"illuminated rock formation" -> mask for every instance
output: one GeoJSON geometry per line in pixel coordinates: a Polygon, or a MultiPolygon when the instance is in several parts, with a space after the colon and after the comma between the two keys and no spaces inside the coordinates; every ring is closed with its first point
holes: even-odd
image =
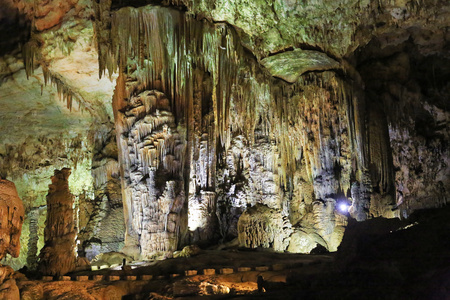
{"type": "MultiPolygon", "coordinates": [[[[0,178],[0,252],[0,259],[2,259],[8,254],[14,257],[18,257],[20,250],[20,238],[24,216],[24,208],[22,202],[17,193],[14,183],[4,179],[0,178]]],[[[0,298],[3,299],[19,300],[20,298],[19,290],[17,286],[13,275],[14,271],[10,267],[0,265],[0,298]]]]}
{"type": "Polygon", "coordinates": [[[0,178],[0,208],[1,212],[0,233],[1,238],[0,249],[0,260],[8,254],[15,257],[19,256],[20,248],[20,238],[22,226],[24,219],[24,210],[22,202],[17,193],[14,183],[0,178]]]}
{"type": "Polygon", "coordinates": [[[174,117],[170,111],[169,101],[164,94],[156,91],[148,91],[131,98],[127,108],[119,117],[124,127],[118,131],[119,146],[123,175],[123,189],[125,197],[125,214],[127,227],[126,246],[123,250],[136,258],[147,259],[175,251],[178,245],[181,222],[181,217],[180,213],[184,207],[185,199],[183,177],[184,163],[184,149],[183,138],[177,130],[174,117]]]}
{"type": "Polygon", "coordinates": [[[281,215],[281,213],[264,205],[256,204],[256,205],[248,209],[240,216],[238,224],[239,241],[240,247],[255,248],[272,248],[276,251],[282,252],[287,249],[290,240],[290,236],[292,232],[291,225],[288,220],[281,215]]]}
{"type": "Polygon", "coordinates": [[[106,251],[125,252],[137,259],[171,257],[173,252],[189,245],[227,247],[239,243],[244,247],[263,247],[292,252],[336,251],[350,218],[362,222],[379,217],[408,218],[414,211],[448,204],[450,185],[450,108],[449,1],[371,1],[339,0],[335,1],[173,0],[161,1],[109,0],[3,0],[0,12],[0,175],[14,181],[26,211],[19,258],[4,257],[2,262],[16,269],[36,267],[38,253],[43,261],[62,257],[64,270],[44,270],[50,274],[60,274],[74,267],[75,227],[79,231],[77,252],[90,258],[106,251]],[[57,238],[70,255],[51,251],[49,236],[59,234],[59,221],[46,205],[47,179],[55,169],[72,168],[68,193],[73,194],[73,219],[69,216],[72,205],[64,202],[68,229],[57,238]],[[49,228],[43,233],[47,212],[49,228]]]}
{"type": "Polygon", "coordinates": [[[61,170],[56,170],[51,179],[52,183],[49,187],[49,192],[47,198],[47,215],[45,231],[44,235],[45,239],[45,246],[41,251],[39,257],[39,270],[42,274],[49,275],[63,275],[75,269],[76,265],[76,246],[75,244],[76,234],[73,209],[74,197],[69,190],[68,179],[71,173],[70,169],[65,168],[61,170]]]}

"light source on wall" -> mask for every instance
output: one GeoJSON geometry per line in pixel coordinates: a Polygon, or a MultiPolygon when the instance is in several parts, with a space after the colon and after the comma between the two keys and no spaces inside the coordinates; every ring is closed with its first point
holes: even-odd
{"type": "Polygon", "coordinates": [[[338,211],[342,214],[347,214],[349,210],[350,206],[348,202],[346,200],[342,200],[338,202],[337,207],[338,211]]]}

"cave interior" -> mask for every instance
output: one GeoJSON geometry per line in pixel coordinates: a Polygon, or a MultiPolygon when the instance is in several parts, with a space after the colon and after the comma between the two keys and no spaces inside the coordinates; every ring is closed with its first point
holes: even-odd
{"type": "Polygon", "coordinates": [[[1,0],[0,21],[0,299],[268,299],[450,299],[450,53],[450,3],[446,0],[335,0],[331,1],[297,0],[1,0]]]}

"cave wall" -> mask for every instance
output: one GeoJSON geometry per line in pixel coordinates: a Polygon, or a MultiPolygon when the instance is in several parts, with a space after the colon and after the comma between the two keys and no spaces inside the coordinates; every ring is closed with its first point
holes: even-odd
{"type": "MultiPolygon", "coordinates": [[[[114,12],[106,22],[111,23],[110,49],[103,52],[100,64],[109,72],[117,70],[124,75],[125,85],[116,87],[117,104],[116,111],[125,110],[133,96],[147,90],[156,89],[166,94],[171,103],[171,110],[179,126],[185,130],[186,155],[178,163],[184,164],[190,174],[184,174],[187,205],[187,229],[180,223],[180,237],[187,236],[183,243],[194,242],[201,243],[213,237],[224,239],[237,236],[237,219],[247,208],[262,203],[286,216],[297,229],[317,234],[329,250],[336,250],[342,236],[346,218],[336,210],[336,203],[351,200],[350,215],[360,221],[376,216],[393,217],[407,214],[409,207],[401,206],[405,171],[399,172],[401,165],[397,143],[404,145],[406,141],[398,142],[396,134],[392,115],[399,113],[400,108],[377,104],[371,89],[376,68],[370,70],[356,69],[344,59],[335,60],[325,55],[324,63],[317,63],[313,58],[324,54],[320,51],[293,51],[288,60],[283,52],[262,60],[263,69],[242,40],[242,32],[222,23],[213,24],[195,19],[190,15],[162,7],[149,6],[137,8],[122,8],[114,12]],[[293,64],[290,69],[285,67],[286,62],[293,64]]],[[[428,203],[414,208],[440,205],[446,200],[435,200],[442,197],[435,193],[409,201],[428,203]]],[[[426,176],[439,177],[448,171],[444,162],[438,170],[428,169],[426,176]]],[[[430,146],[426,151],[438,151],[448,158],[448,151],[430,146]]],[[[449,183],[436,182],[441,194],[449,183]]],[[[388,67],[380,77],[384,78],[396,68],[388,67]]],[[[351,54],[348,58],[355,66],[359,63],[351,54]]],[[[402,118],[409,119],[409,112],[404,112],[402,118]]],[[[428,189],[436,190],[433,183],[428,189]]]]}
{"type": "MultiPolygon", "coordinates": [[[[365,96],[360,87],[350,85],[342,75],[347,70],[337,62],[322,66],[319,71],[313,60],[304,62],[301,52],[302,72],[293,84],[272,77],[241,45],[236,31],[231,26],[198,21],[178,11],[158,6],[148,6],[139,8],[123,8],[113,13],[111,18],[110,49],[103,54],[101,63],[109,72],[118,70],[120,75],[114,98],[114,106],[119,143],[120,163],[123,170],[123,195],[126,208],[127,230],[127,250],[140,245],[143,256],[177,247],[177,243],[200,242],[237,235],[237,220],[246,207],[261,203],[277,210],[299,228],[312,229],[321,236],[329,250],[336,250],[343,232],[341,227],[346,221],[336,222],[340,217],[335,208],[337,201],[352,196],[351,214],[359,220],[365,220],[369,215],[372,187],[369,164],[377,165],[383,185],[392,186],[391,168],[387,161],[386,146],[372,155],[368,137],[371,127],[378,129],[378,124],[367,123],[365,116],[365,96]],[[165,173],[168,166],[182,179],[179,184],[188,196],[187,202],[182,195],[171,197],[178,214],[176,224],[179,239],[171,239],[169,247],[154,246],[143,250],[147,242],[142,233],[144,227],[152,228],[152,221],[145,218],[145,208],[151,208],[156,219],[170,213],[158,198],[164,193],[154,183],[152,172],[165,173]],[[182,140],[168,144],[165,137],[156,146],[152,140],[169,117],[178,123],[178,132],[185,132],[186,151],[175,151],[177,144],[183,144],[182,140]],[[153,112],[158,107],[156,97],[144,98],[155,89],[165,93],[171,111],[169,115],[153,112]],[[142,191],[154,195],[148,205],[143,205],[142,191]]],[[[166,227],[157,229],[153,236],[174,232],[166,227]]],[[[387,145],[386,135],[381,135],[381,142],[372,144],[387,145]]],[[[171,182],[171,178],[165,178],[166,184],[171,182]]]]}
{"type": "MultiPolygon", "coordinates": [[[[390,148],[386,151],[393,167],[391,176],[394,176],[394,187],[386,187],[395,190],[396,205],[404,218],[417,209],[443,206],[448,200],[446,194],[449,186],[448,175],[450,171],[448,163],[449,152],[447,142],[449,132],[448,127],[449,113],[448,94],[449,88],[448,79],[450,74],[448,66],[449,52],[441,52],[442,47],[446,47],[444,42],[436,44],[427,37],[430,33],[418,30],[415,28],[375,39],[365,47],[359,50],[355,56],[359,62],[359,71],[366,83],[366,93],[373,106],[372,114],[380,114],[378,118],[374,115],[373,119],[384,120],[382,126],[388,128],[387,132],[390,148]]],[[[381,193],[386,189],[379,185],[378,189],[381,193]]]]}

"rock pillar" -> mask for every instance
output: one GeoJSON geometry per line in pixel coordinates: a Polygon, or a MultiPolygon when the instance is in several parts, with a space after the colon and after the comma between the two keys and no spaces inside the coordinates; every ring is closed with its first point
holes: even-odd
{"type": "Polygon", "coordinates": [[[71,169],[65,168],[61,170],[55,170],[54,175],[51,179],[53,183],[49,185],[49,192],[47,196],[47,217],[45,231],[44,230],[45,245],[39,256],[39,271],[46,275],[63,275],[75,269],[76,265],[76,249],[75,244],[76,234],[73,210],[74,196],[69,192],[68,179],[71,173],[71,169]]]}

